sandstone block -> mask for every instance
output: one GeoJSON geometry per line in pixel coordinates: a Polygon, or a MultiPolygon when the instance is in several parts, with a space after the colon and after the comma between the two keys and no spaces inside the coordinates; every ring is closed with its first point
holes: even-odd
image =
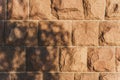
{"type": "Polygon", "coordinates": [[[85,47],[62,47],[60,50],[60,71],[65,72],[83,72],[87,71],[87,48],[85,47]]]}
{"type": "Polygon", "coordinates": [[[120,0],[106,0],[107,2],[106,7],[107,5],[106,10],[106,16],[105,14],[106,19],[113,19],[111,20],[116,19],[120,19],[120,5],[119,7],[120,3],[120,0]]]}
{"type": "Polygon", "coordinates": [[[27,71],[36,71],[45,72],[49,72],[58,71],[58,52],[56,51],[58,51],[57,47],[28,47],[26,51],[26,55],[27,53],[26,59],[27,71]]]}
{"type": "Polygon", "coordinates": [[[88,68],[88,71],[103,72],[110,72],[115,71],[115,57],[114,59],[115,55],[115,48],[113,47],[96,47],[92,48],[88,48],[88,55],[87,59],[88,61],[87,62],[88,66],[87,64],[88,68]]]}
{"type": "Polygon", "coordinates": [[[82,0],[68,0],[70,1],[66,0],[52,0],[52,12],[53,16],[54,16],[58,19],[84,19],[84,15],[83,4],[82,0]]]}
{"type": "Polygon", "coordinates": [[[99,23],[96,21],[81,21],[83,22],[79,21],[73,21],[73,44],[76,45],[80,45],[78,46],[85,45],[83,46],[88,45],[86,46],[90,45],[88,46],[98,45],[98,37],[99,27],[99,23]]]}
{"type": "Polygon", "coordinates": [[[116,21],[105,21],[100,23],[100,28],[99,41],[100,45],[110,45],[115,46],[120,45],[120,22],[116,21]]]}
{"type": "Polygon", "coordinates": [[[115,59],[116,57],[116,71],[119,72],[120,72],[120,47],[117,47],[116,52],[115,59]]]}
{"type": "Polygon", "coordinates": [[[99,80],[99,73],[75,73],[74,80],[99,80]]]}
{"type": "Polygon", "coordinates": [[[6,43],[7,45],[18,46],[25,46],[23,45],[28,46],[32,46],[37,45],[37,36],[38,32],[37,34],[37,29],[38,25],[37,27],[37,22],[27,21],[8,21],[6,22],[5,31],[6,43]]]}
{"type": "Polygon", "coordinates": [[[7,19],[18,20],[28,19],[28,15],[29,17],[28,13],[29,1],[30,0],[7,0],[7,12],[8,16],[7,14],[7,19]]]}
{"type": "Polygon", "coordinates": [[[15,71],[19,71],[20,72],[25,70],[25,53],[24,48],[20,47],[14,47],[16,48],[10,47],[0,47],[0,71],[2,72],[15,71]]]}
{"type": "Polygon", "coordinates": [[[66,22],[62,21],[40,21],[39,24],[39,45],[45,46],[49,45],[53,46],[53,45],[57,46],[64,45],[62,46],[71,45],[71,36],[72,26],[72,22],[70,21],[64,21],[66,22]]]}

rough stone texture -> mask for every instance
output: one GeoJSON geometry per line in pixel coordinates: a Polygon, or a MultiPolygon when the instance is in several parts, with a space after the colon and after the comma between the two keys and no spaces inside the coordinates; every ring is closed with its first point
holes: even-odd
{"type": "Polygon", "coordinates": [[[2,21],[0,21],[0,45],[3,45],[4,43],[4,22],[2,21]]]}
{"type": "Polygon", "coordinates": [[[51,0],[30,0],[30,19],[37,20],[47,20],[52,19],[51,8],[51,0]]]}
{"type": "Polygon", "coordinates": [[[99,23],[96,21],[73,21],[73,38],[72,42],[73,40],[73,45],[80,45],[78,46],[85,45],[83,46],[90,45],[98,45],[98,35],[99,31],[98,33],[99,29],[99,23]]]}
{"type": "Polygon", "coordinates": [[[72,72],[70,71],[77,72],[83,72],[87,71],[87,48],[85,47],[62,47],[60,50],[60,71],[65,72],[72,72]]]}
{"type": "Polygon", "coordinates": [[[106,19],[111,19],[112,20],[116,19],[120,19],[120,0],[106,0],[107,2],[106,7],[107,5],[106,10],[106,16],[105,14],[106,19]]]}
{"type": "Polygon", "coordinates": [[[24,48],[20,47],[14,47],[16,48],[12,47],[0,47],[0,72],[16,71],[20,71],[18,72],[23,71],[25,70],[25,53],[24,48]]]}
{"type": "Polygon", "coordinates": [[[0,20],[4,20],[5,18],[5,8],[6,10],[5,4],[5,0],[0,0],[0,20]]]}
{"type": "Polygon", "coordinates": [[[5,35],[6,39],[6,43],[7,45],[20,46],[25,46],[23,45],[28,46],[33,46],[37,45],[37,33],[38,35],[37,31],[38,33],[37,28],[37,23],[36,22],[28,21],[7,21],[6,24],[5,28],[5,32],[6,36],[5,35]]]}
{"type": "Polygon", "coordinates": [[[42,80],[42,75],[39,73],[34,73],[30,72],[28,73],[11,73],[11,80],[42,80]]]}
{"type": "Polygon", "coordinates": [[[70,45],[71,45],[71,35],[72,27],[71,23],[72,25],[71,21],[40,21],[39,24],[39,45],[42,46],[40,45],[45,46],[49,46],[47,45],[54,46],[52,45],[58,46],[65,45],[63,46],[70,45]]]}
{"type": "Polygon", "coordinates": [[[117,47],[116,50],[116,56],[115,54],[116,62],[116,71],[119,72],[120,72],[120,47],[117,47]]]}
{"type": "Polygon", "coordinates": [[[7,0],[7,19],[11,19],[18,20],[28,19],[28,10],[29,4],[29,0],[7,0]]]}
{"type": "Polygon", "coordinates": [[[10,80],[10,77],[8,73],[0,73],[0,80],[10,80]]]}
{"type": "Polygon", "coordinates": [[[88,61],[87,60],[88,71],[103,72],[114,72],[115,70],[115,48],[113,47],[99,47],[101,48],[97,47],[99,48],[95,47],[93,48],[88,48],[88,55],[87,59],[88,61]]]}
{"type": "Polygon", "coordinates": [[[100,80],[120,80],[120,73],[101,73],[100,76],[100,80]]]}
{"type": "Polygon", "coordinates": [[[75,73],[74,80],[99,80],[99,73],[75,73]]]}
{"type": "Polygon", "coordinates": [[[68,19],[73,19],[71,20],[76,19],[74,20],[79,19],[84,19],[84,15],[83,4],[82,0],[68,0],[70,1],[66,0],[52,0],[52,12],[53,16],[54,16],[58,19],[65,19],[63,20],[68,19]]]}
{"type": "Polygon", "coordinates": [[[105,11],[106,0],[83,0],[84,8],[85,19],[104,19],[105,11]]]}
{"type": "Polygon", "coordinates": [[[26,59],[27,72],[28,71],[36,71],[45,72],[49,72],[58,71],[58,52],[56,51],[58,51],[57,47],[28,47],[26,51],[26,56],[27,54],[26,59]]]}
{"type": "Polygon", "coordinates": [[[74,80],[74,74],[72,73],[47,73],[43,75],[43,80],[74,80]]]}
{"type": "Polygon", "coordinates": [[[105,22],[100,22],[100,30],[99,41],[100,45],[112,45],[113,46],[120,45],[120,22],[118,21],[103,21],[105,22]]]}

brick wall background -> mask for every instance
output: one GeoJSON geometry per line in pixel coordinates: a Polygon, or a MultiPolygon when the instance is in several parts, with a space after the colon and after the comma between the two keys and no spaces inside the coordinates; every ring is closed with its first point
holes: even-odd
{"type": "Polygon", "coordinates": [[[120,22],[120,0],[0,0],[0,80],[120,80],[120,22]]]}

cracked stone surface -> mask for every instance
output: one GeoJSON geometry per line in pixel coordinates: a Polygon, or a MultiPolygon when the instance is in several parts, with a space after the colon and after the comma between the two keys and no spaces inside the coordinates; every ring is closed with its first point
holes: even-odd
{"type": "Polygon", "coordinates": [[[75,73],[74,80],[99,80],[99,73],[75,73]]]}
{"type": "Polygon", "coordinates": [[[105,0],[107,1],[106,4],[107,2],[106,7],[107,5],[106,10],[106,16],[105,14],[106,19],[114,20],[114,19],[118,20],[116,19],[120,19],[120,0],[105,0]]]}
{"type": "Polygon", "coordinates": [[[88,71],[97,72],[114,72],[115,70],[115,48],[111,47],[102,47],[98,48],[100,47],[96,48],[98,47],[94,47],[92,48],[88,48],[87,61],[88,71]]]}
{"type": "Polygon", "coordinates": [[[72,25],[71,21],[40,21],[39,24],[39,45],[42,46],[40,45],[45,46],[59,46],[63,45],[68,46],[66,45],[71,45],[71,37],[72,25]]]}
{"type": "Polygon", "coordinates": [[[92,45],[98,45],[98,38],[99,24],[97,21],[73,21],[73,36],[72,34],[73,38],[73,45],[80,45],[78,46],[85,45],[83,46],[92,45]]]}
{"type": "Polygon", "coordinates": [[[65,72],[83,72],[87,71],[87,48],[85,47],[62,47],[60,50],[60,71],[65,72]]]}
{"type": "Polygon", "coordinates": [[[7,45],[20,46],[24,45],[29,46],[33,46],[37,45],[37,33],[38,35],[37,30],[37,25],[38,27],[37,22],[31,21],[7,21],[5,25],[6,25],[5,28],[6,29],[5,32],[6,36],[4,37],[6,37],[6,41],[7,45]]]}
{"type": "Polygon", "coordinates": [[[99,37],[99,41],[100,45],[113,45],[111,46],[115,45],[114,46],[120,45],[120,22],[118,21],[102,21],[104,22],[100,22],[100,31],[99,35],[100,33],[99,37]]]}
{"type": "Polygon", "coordinates": [[[29,4],[29,0],[7,0],[7,10],[8,16],[7,14],[7,19],[14,20],[23,20],[28,19],[28,10],[29,4]]]}
{"type": "Polygon", "coordinates": [[[58,71],[58,48],[56,47],[51,47],[53,46],[49,47],[28,47],[26,50],[26,61],[27,71],[33,71],[48,72],[58,71]]]}

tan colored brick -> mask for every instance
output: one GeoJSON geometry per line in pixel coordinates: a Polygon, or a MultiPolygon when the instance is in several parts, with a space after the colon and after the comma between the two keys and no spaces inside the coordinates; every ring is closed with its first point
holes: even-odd
{"type": "Polygon", "coordinates": [[[53,0],[52,5],[52,14],[58,19],[65,19],[63,20],[68,19],[76,19],[74,20],[79,19],[84,19],[84,15],[83,4],[82,0],[68,0],[70,1],[66,0],[53,0]]]}
{"type": "Polygon", "coordinates": [[[11,19],[18,20],[28,19],[28,9],[29,5],[28,7],[29,3],[29,0],[7,0],[7,10],[8,16],[7,14],[7,19],[11,19]]]}
{"type": "Polygon", "coordinates": [[[30,0],[30,19],[37,20],[48,20],[52,18],[51,9],[51,0],[30,0]]]}
{"type": "Polygon", "coordinates": [[[120,72],[120,47],[117,47],[116,50],[116,71],[119,72],[120,72]]]}
{"type": "Polygon", "coordinates": [[[47,72],[51,72],[58,71],[58,66],[59,68],[58,63],[58,48],[56,47],[28,47],[26,51],[26,56],[27,54],[26,59],[27,72],[28,71],[34,71],[47,72]]]}
{"type": "Polygon", "coordinates": [[[75,76],[74,80],[99,80],[99,73],[75,73],[75,75],[74,78],[75,76]]]}
{"type": "Polygon", "coordinates": [[[105,12],[106,0],[83,0],[84,5],[85,19],[104,19],[105,12]]]}
{"type": "Polygon", "coordinates": [[[112,19],[110,20],[116,19],[120,19],[120,5],[119,7],[120,3],[120,0],[105,0],[107,1],[106,4],[107,2],[106,7],[107,5],[106,10],[106,16],[105,14],[106,19],[112,19]]]}
{"type": "Polygon", "coordinates": [[[84,45],[84,46],[87,45],[87,46],[90,45],[88,46],[98,45],[98,35],[99,31],[98,33],[99,27],[99,23],[96,21],[73,21],[73,44],[76,45],[81,45],[79,46],[84,45]]]}
{"type": "Polygon", "coordinates": [[[83,72],[87,71],[87,48],[85,47],[62,47],[60,50],[60,71],[65,72],[83,72]]]}
{"type": "Polygon", "coordinates": [[[90,47],[92,48],[88,48],[88,58],[87,56],[88,63],[87,61],[88,65],[87,64],[88,67],[88,71],[89,71],[93,72],[91,71],[99,72],[110,72],[115,71],[115,48],[113,47],[90,47]]]}
{"type": "Polygon", "coordinates": [[[100,78],[100,80],[119,80],[120,78],[120,73],[101,73],[100,78]]]}
{"type": "Polygon", "coordinates": [[[99,41],[100,45],[112,45],[113,46],[120,45],[120,22],[118,21],[103,21],[105,22],[100,22],[100,30],[99,41]]]}
{"type": "Polygon", "coordinates": [[[37,29],[38,25],[37,22],[31,21],[7,21],[6,24],[5,31],[6,43],[7,45],[20,46],[33,46],[37,45],[37,29]]]}
{"type": "Polygon", "coordinates": [[[71,45],[71,35],[72,25],[71,21],[40,21],[39,26],[39,45],[46,46],[48,45],[53,46],[53,45],[57,46],[61,46],[62,44],[62,46],[71,45]]]}

